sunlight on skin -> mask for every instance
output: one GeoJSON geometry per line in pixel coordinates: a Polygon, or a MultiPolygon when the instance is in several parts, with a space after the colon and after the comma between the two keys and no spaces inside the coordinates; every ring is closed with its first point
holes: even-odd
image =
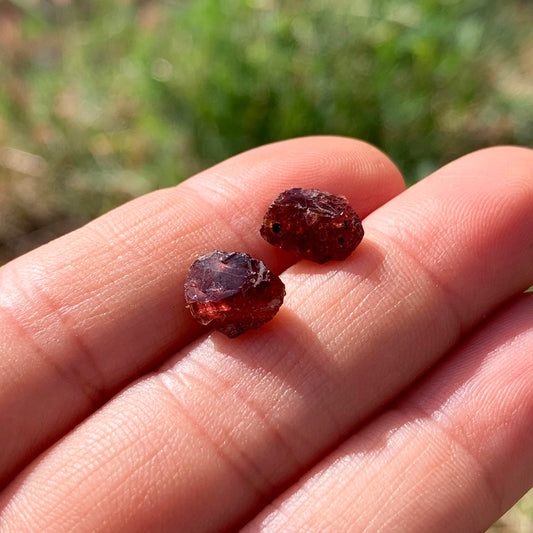
{"type": "MultiPolygon", "coordinates": [[[[100,270],[86,254],[83,272],[75,272],[74,295],[47,278],[38,259],[58,260],[68,237],[11,265],[8,275],[15,279],[16,269],[38,274],[41,290],[62,312],[49,315],[89,327],[88,341],[94,364],[107,380],[107,393],[140,375],[143,365],[166,360],[158,371],[138,379],[99,409],[74,402],[69,420],[87,418],[23,470],[2,494],[0,519],[8,531],[102,530],[161,530],[208,531],[240,527],[298,479],[314,467],[330,460],[338,471],[339,489],[350,486],[352,458],[365,459],[365,454],[350,454],[348,462],[337,462],[328,454],[344,440],[346,447],[372,430],[356,428],[376,415],[373,439],[391,453],[373,464],[395,467],[397,488],[419,502],[410,517],[433,532],[459,517],[472,526],[493,521],[532,481],[533,445],[528,445],[533,407],[530,362],[521,355],[532,326],[528,320],[531,297],[488,321],[487,317],[533,283],[531,268],[533,261],[533,152],[516,148],[498,148],[474,153],[451,164],[405,192],[394,166],[375,150],[349,140],[332,139],[292,141],[240,156],[171,191],[196,200],[230,169],[245,180],[264,172],[252,194],[263,199],[261,208],[245,197],[248,185],[230,185],[214,198],[214,215],[204,209],[193,212],[192,232],[165,230],[166,218],[178,208],[156,209],[164,190],[148,202],[140,223],[133,224],[135,208],[125,207],[99,222],[70,237],[75,247],[101,241],[101,231],[112,229],[117,248],[97,247],[100,270]],[[178,318],[184,309],[171,302],[194,255],[202,253],[217,234],[231,247],[247,245],[253,254],[276,266],[287,288],[287,300],[274,321],[233,341],[215,332],[205,336],[178,318]],[[306,167],[306,186],[318,187],[326,161],[331,185],[352,175],[353,192],[344,192],[364,220],[366,238],[346,262],[322,265],[300,262],[292,266],[261,240],[258,230],[263,212],[283,180],[292,181],[306,167]],[[425,390],[437,405],[446,405],[446,389],[431,370],[460,342],[472,343],[478,350],[446,359],[442,364],[467,372],[469,358],[489,356],[471,335],[493,336],[497,343],[508,324],[524,325],[524,344],[503,343],[499,361],[516,360],[513,372],[490,372],[491,365],[480,365],[480,385],[462,391],[461,425],[450,441],[437,438],[446,423],[448,436],[456,426],[450,418],[434,419],[426,414],[425,390]],[[473,482],[495,477],[502,495],[498,502],[468,488],[466,477],[459,493],[454,468],[438,469],[450,456],[473,471],[473,482]],[[469,454],[457,454],[457,444],[472,445],[464,439],[493,427],[501,428],[497,439],[491,441],[491,458],[476,464],[477,454],[488,449],[470,446],[469,454]],[[425,374],[403,403],[416,413],[401,431],[391,431],[408,412],[399,407],[380,422],[379,412],[425,374]],[[435,515],[432,502],[444,487],[460,498],[435,515]],[[486,388],[502,391],[479,418],[476,400],[486,388]],[[174,356],[166,358],[156,334],[140,326],[140,316],[164,338],[163,346],[178,345],[174,356]],[[79,300],[86,271],[97,309],[87,308],[91,300],[79,300]],[[421,455],[408,445],[421,435],[429,435],[421,455]],[[121,218],[128,222],[125,235],[116,232],[121,218]],[[140,236],[149,240],[130,253],[140,236]],[[172,343],[169,339],[172,322],[178,330],[172,343]],[[381,193],[371,186],[381,179],[381,193]],[[98,283],[107,295],[100,300],[98,283]],[[415,498],[425,490],[429,498],[415,498]]],[[[365,470],[365,489],[357,492],[354,509],[347,494],[339,499],[342,509],[329,500],[322,519],[332,524],[389,497],[394,498],[394,482],[377,483],[383,473],[365,470]]],[[[56,362],[83,379],[91,379],[68,343],[61,345],[61,337],[46,346],[56,362]]],[[[23,387],[10,391],[32,413],[46,415],[51,405],[41,406],[38,391],[28,398],[23,387]]],[[[26,378],[28,346],[9,357],[21,385],[26,378]]],[[[29,438],[43,434],[47,419],[25,429],[29,438]]],[[[384,505],[379,516],[380,525],[393,523],[384,505]]],[[[57,388],[57,398],[78,397],[69,389],[57,388]]],[[[296,497],[303,507],[314,491],[296,497]]],[[[18,439],[8,433],[6,440],[13,448],[18,439]]],[[[297,513],[287,518],[296,522],[307,518],[297,513]]],[[[53,438],[70,426],[64,421],[53,438]]],[[[9,345],[13,351],[18,337],[13,334],[9,345]]]]}

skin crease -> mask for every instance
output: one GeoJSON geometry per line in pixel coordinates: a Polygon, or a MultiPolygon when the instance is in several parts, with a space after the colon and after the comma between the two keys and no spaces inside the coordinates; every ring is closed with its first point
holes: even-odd
{"type": "Polygon", "coordinates": [[[0,488],[25,464],[130,382],[200,335],[202,329],[185,309],[182,289],[189,266],[198,256],[213,250],[213,235],[219,250],[244,251],[262,260],[277,274],[294,261],[267,244],[258,232],[266,208],[278,192],[296,183],[306,187],[321,187],[350,196],[364,216],[403,190],[404,185],[398,170],[378,150],[360,142],[346,139],[324,137],[295,140],[262,147],[226,161],[174,188],[157,191],[130,202],[80,229],[16,260],[0,269],[0,351],[2,355],[0,385],[0,443],[4,452],[0,456],[0,488]]]}
{"type": "Polygon", "coordinates": [[[533,475],[533,467],[528,446],[533,415],[533,398],[530,392],[533,385],[533,294],[527,294],[517,298],[457,349],[419,384],[344,443],[313,469],[300,481],[279,497],[242,531],[246,533],[259,532],[344,531],[349,523],[349,531],[448,531],[461,532],[480,531],[490,524],[487,518],[495,508],[501,513],[522,493],[514,487],[527,487],[533,475]],[[465,501],[478,501],[477,505],[465,506],[465,501]],[[374,495],[373,499],[366,497],[367,490],[374,495]]]}
{"type": "Polygon", "coordinates": [[[399,174],[385,156],[362,142],[330,137],[301,139],[270,145],[236,157],[172,189],[136,200],[79,230],[0,269],[0,343],[2,347],[0,395],[0,462],[5,488],[0,497],[0,530],[10,531],[225,531],[247,526],[250,531],[401,531],[402,524],[416,524],[420,531],[475,531],[488,527],[533,482],[533,444],[530,429],[533,416],[531,295],[517,296],[533,283],[533,151],[509,147],[488,149],[461,158],[404,192],[399,174]],[[263,328],[232,340],[201,331],[183,311],[182,283],[192,259],[214,248],[247,251],[281,274],[288,298],[277,317],[263,328]],[[345,195],[364,220],[365,239],[347,262],[316,265],[304,261],[290,267],[291,259],[262,240],[258,231],[265,209],[280,191],[297,185],[345,195]],[[144,372],[162,362],[156,372],[144,372]]]}

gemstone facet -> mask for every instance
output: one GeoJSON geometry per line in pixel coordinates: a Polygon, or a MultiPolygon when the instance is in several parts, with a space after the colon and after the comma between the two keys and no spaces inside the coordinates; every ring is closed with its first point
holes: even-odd
{"type": "Polygon", "coordinates": [[[351,254],[363,238],[364,232],[360,218],[344,197],[313,189],[294,188],[281,193],[270,206],[266,212],[260,232],[264,239],[273,245],[318,263],[324,263],[330,260],[344,260],[351,254]]]}
{"type": "Polygon", "coordinates": [[[191,314],[203,325],[211,325],[232,339],[249,329],[255,329],[274,318],[285,297],[285,286],[278,276],[268,270],[264,263],[244,253],[214,251],[198,258],[191,266],[185,284],[185,298],[191,314]]]}

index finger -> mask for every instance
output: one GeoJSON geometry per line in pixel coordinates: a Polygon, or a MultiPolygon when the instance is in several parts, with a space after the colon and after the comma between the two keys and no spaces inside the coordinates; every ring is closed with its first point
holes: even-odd
{"type": "Polygon", "coordinates": [[[376,149],[362,142],[336,137],[312,137],[278,143],[247,152],[202,173],[174,188],[158,191],[126,204],[78,230],[4,266],[0,271],[0,350],[3,355],[0,376],[0,446],[4,453],[0,455],[0,487],[33,456],[101,404],[122,386],[187,343],[202,331],[184,308],[183,283],[188,267],[196,256],[214,249],[245,251],[263,260],[272,270],[281,271],[292,261],[263,241],[258,231],[265,209],[280,191],[295,186],[321,189],[346,195],[359,214],[363,217],[403,190],[403,180],[392,162],[376,149]]]}

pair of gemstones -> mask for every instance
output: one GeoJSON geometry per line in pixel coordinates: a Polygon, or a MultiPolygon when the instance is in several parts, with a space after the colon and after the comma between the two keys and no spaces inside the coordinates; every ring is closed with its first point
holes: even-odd
{"type": "MultiPolygon", "coordinates": [[[[185,283],[185,298],[191,314],[203,325],[210,325],[232,339],[249,329],[256,329],[273,318],[282,304],[285,294],[285,286],[279,277],[268,269],[260,260],[252,258],[247,253],[214,251],[199,258],[192,264],[185,283]]],[[[350,255],[361,241],[364,233],[360,218],[344,197],[313,189],[294,188],[281,193],[270,206],[265,214],[260,233],[267,242],[294,254],[298,257],[320,263],[324,263],[330,260],[344,260],[350,255]]]]}

